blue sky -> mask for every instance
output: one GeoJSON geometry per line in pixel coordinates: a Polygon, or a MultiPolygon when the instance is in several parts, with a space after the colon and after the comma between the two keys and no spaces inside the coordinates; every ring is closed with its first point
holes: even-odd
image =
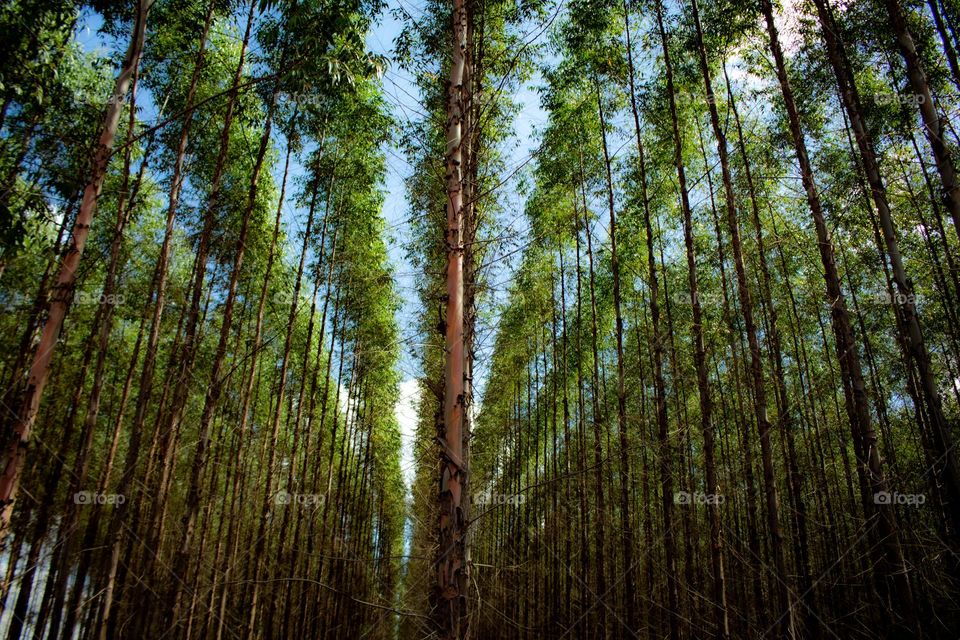
{"type": "MultiPolygon", "coordinates": [[[[398,319],[405,342],[400,363],[402,379],[400,401],[395,410],[403,438],[401,465],[409,488],[417,463],[413,450],[413,438],[416,425],[416,404],[419,398],[417,378],[421,374],[418,351],[408,347],[423,341],[416,333],[417,318],[421,311],[415,285],[419,276],[405,258],[405,245],[409,238],[409,226],[407,222],[412,214],[406,198],[405,183],[412,170],[399,150],[394,148],[387,153],[388,167],[384,215],[392,236],[389,243],[390,256],[396,271],[396,284],[404,305],[398,319]]],[[[546,116],[540,106],[538,95],[531,83],[512,96],[522,107],[515,122],[516,142],[507,149],[507,166],[516,166],[525,161],[536,146],[535,126],[545,122],[546,116]]],[[[395,118],[401,123],[417,118],[419,91],[411,74],[391,63],[383,76],[384,97],[390,104],[395,118]]],[[[395,18],[393,9],[400,7],[416,20],[424,13],[412,0],[389,0],[387,9],[366,40],[370,49],[391,59],[394,40],[402,28],[402,23],[395,18]]],[[[484,377],[483,365],[479,363],[478,379],[481,390],[484,377]]],[[[517,216],[517,224],[523,224],[523,216],[517,216]]]]}
{"type": "MultiPolygon", "coordinates": [[[[407,201],[405,183],[412,170],[401,150],[393,146],[385,150],[388,169],[385,182],[385,200],[383,213],[388,231],[388,252],[395,271],[395,284],[403,302],[398,319],[404,344],[400,355],[401,395],[396,414],[401,427],[404,445],[401,461],[408,487],[415,470],[412,443],[416,420],[416,405],[419,394],[416,380],[421,373],[417,344],[422,342],[422,337],[416,335],[417,318],[421,311],[415,285],[419,277],[406,258],[406,245],[409,240],[411,211],[407,201]]],[[[366,39],[369,49],[391,60],[382,79],[384,95],[397,122],[404,124],[419,119],[419,90],[414,79],[409,72],[392,63],[394,41],[404,25],[394,15],[398,7],[418,21],[423,15],[422,7],[413,0],[388,0],[387,7],[366,39]]],[[[504,150],[508,167],[518,167],[528,160],[536,145],[535,126],[545,123],[546,117],[540,106],[534,80],[511,97],[521,106],[514,124],[516,135],[513,142],[504,150]]],[[[76,39],[86,51],[108,55],[120,51],[125,43],[116,42],[99,32],[102,22],[98,14],[87,10],[78,24],[76,39]]],[[[302,229],[302,222],[292,199],[287,200],[284,218],[288,231],[288,242],[296,242],[296,232],[302,229]]],[[[523,202],[513,198],[510,204],[513,231],[519,238],[525,234],[525,221],[522,215],[523,202]]],[[[148,94],[142,92],[137,96],[140,118],[149,121],[156,117],[156,107],[148,94]]],[[[303,169],[299,159],[292,160],[292,186],[303,169]]],[[[281,161],[274,168],[274,177],[279,185],[283,169],[281,161]]],[[[482,389],[484,378],[483,364],[479,362],[478,389],[482,389]]],[[[295,255],[300,247],[289,246],[287,255],[295,255]]]]}
{"type": "MultiPolygon", "coordinates": [[[[416,284],[420,276],[406,258],[406,247],[410,239],[410,219],[413,214],[407,202],[405,182],[413,170],[399,148],[391,146],[385,150],[388,168],[384,186],[385,196],[383,213],[388,231],[388,251],[395,273],[395,284],[403,304],[397,318],[402,338],[399,367],[401,376],[400,397],[395,409],[402,436],[401,466],[409,492],[418,461],[413,450],[419,394],[418,379],[421,373],[419,347],[424,338],[416,334],[421,311],[416,284]]],[[[523,197],[517,193],[517,179],[533,166],[528,161],[540,142],[536,130],[546,124],[547,116],[541,107],[537,87],[541,80],[537,75],[510,96],[520,108],[513,122],[514,137],[502,150],[509,179],[502,184],[498,194],[505,208],[506,244],[498,249],[498,255],[511,254],[509,258],[499,261],[495,275],[488,274],[494,293],[484,306],[494,309],[505,300],[512,279],[513,267],[523,254],[515,250],[528,240],[523,197]]],[[[392,63],[394,42],[404,25],[395,16],[397,8],[417,21],[423,16],[423,8],[414,0],[387,0],[387,7],[366,39],[369,49],[391,61],[382,78],[383,93],[397,122],[402,125],[418,119],[421,112],[419,90],[411,73],[392,63]]],[[[88,10],[78,29],[77,40],[89,51],[117,52],[125,43],[110,42],[99,33],[100,17],[88,10]]],[[[475,372],[476,406],[481,402],[486,379],[486,357],[490,356],[495,336],[495,320],[478,329],[480,352],[475,372]]],[[[614,120],[610,137],[611,151],[615,157],[625,149],[633,123],[614,120]]],[[[792,53],[798,44],[794,27],[796,16],[793,1],[788,0],[786,15],[777,16],[784,26],[785,49],[792,53]]],[[[302,216],[292,198],[288,198],[284,219],[288,232],[288,242],[295,243],[302,226],[302,216]]],[[[526,25],[523,39],[532,45],[542,43],[547,35],[544,23],[526,25]]],[[[137,97],[142,119],[153,120],[156,109],[147,95],[137,97]]],[[[637,60],[638,74],[642,77],[655,72],[656,58],[642,56],[637,60]]],[[[607,232],[602,222],[598,221],[597,240],[604,244],[607,232]]],[[[293,177],[303,173],[300,159],[293,158],[293,177]]],[[[281,180],[282,162],[273,168],[277,183],[281,180]]],[[[641,32],[646,28],[640,19],[632,25],[635,32],[641,32]]],[[[298,245],[287,248],[287,257],[299,254],[298,245]]],[[[742,81],[736,68],[730,68],[732,78],[742,81]]],[[[563,0],[558,0],[557,13],[563,10],[563,0]]]]}

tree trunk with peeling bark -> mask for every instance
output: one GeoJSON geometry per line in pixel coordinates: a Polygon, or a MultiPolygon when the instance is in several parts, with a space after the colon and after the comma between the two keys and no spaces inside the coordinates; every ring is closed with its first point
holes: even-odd
{"type": "Polygon", "coordinates": [[[441,459],[439,490],[439,545],[437,561],[437,583],[433,596],[440,636],[445,640],[458,640],[470,638],[466,557],[467,515],[464,510],[464,492],[468,471],[464,461],[465,356],[464,343],[464,253],[463,232],[464,106],[469,88],[465,83],[467,72],[468,28],[470,9],[464,0],[454,0],[452,16],[452,54],[447,90],[445,175],[447,199],[446,207],[447,223],[445,238],[447,258],[445,308],[445,360],[442,431],[440,435],[441,459]]]}

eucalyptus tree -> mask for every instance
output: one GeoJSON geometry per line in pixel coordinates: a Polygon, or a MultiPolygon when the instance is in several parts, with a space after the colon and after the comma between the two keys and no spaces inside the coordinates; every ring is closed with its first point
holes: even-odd
{"type": "MultiPolygon", "coordinates": [[[[182,637],[234,633],[241,617],[251,635],[309,632],[321,618],[328,628],[357,623],[375,630],[380,610],[394,606],[402,531],[397,426],[391,415],[396,396],[395,297],[381,214],[385,164],[382,150],[391,127],[378,84],[383,62],[364,46],[378,3],[199,4],[170,1],[155,6],[143,63],[136,67],[136,100],[109,99],[126,142],[114,155],[102,149],[100,214],[117,222],[91,236],[97,259],[76,273],[77,292],[102,287],[103,296],[144,301],[137,305],[76,304],[49,377],[54,401],[44,405],[40,438],[55,455],[55,464],[28,466],[29,479],[49,478],[50,486],[18,520],[7,554],[16,605],[9,610],[7,635],[45,637],[149,635],[165,624],[182,637]],[[290,493],[328,496],[344,505],[322,530],[303,512],[279,511],[275,491],[262,488],[282,473],[290,493]],[[289,250],[288,188],[302,214],[312,210],[330,233],[307,233],[289,250]],[[322,161],[303,188],[290,154],[317,148],[322,161]],[[365,590],[360,598],[336,597],[296,578],[323,570],[338,590],[365,590]],[[341,552],[370,558],[363,571],[320,560],[341,552]],[[293,558],[278,536],[317,546],[317,553],[293,558]],[[76,495],[115,498],[115,509],[89,509],[76,495]],[[243,540],[257,537],[256,562],[242,572],[243,540]],[[336,455],[316,469],[307,462],[326,446],[324,429],[336,455]],[[254,505],[266,504],[279,517],[265,532],[254,505]],[[279,402],[267,402],[277,382],[273,361],[285,363],[279,402]],[[278,148],[287,150],[283,179],[275,184],[278,148]],[[228,424],[242,411],[247,426],[238,437],[228,424]],[[260,426],[278,425],[272,442],[260,426]],[[313,293],[304,308],[304,275],[313,293]],[[346,375],[331,382],[332,362],[346,375]],[[261,616],[249,605],[266,597],[261,616]],[[357,135],[356,122],[366,123],[368,136],[357,135]],[[342,388],[352,389],[345,405],[339,401],[342,388]],[[266,571],[286,589],[261,579],[266,571]],[[262,591],[239,589],[252,580],[262,591]],[[210,380],[202,389],[189,381],[210,380]]],[[[62,100],[60,94],[94,94],[109,68],[70,39],[74,14],[63,9],[64,28],[35,31],[43,51],[66,48],[70,74],[50,93],[57,101],[44,108],[21,161],[9,165],[20,195],[28,186],[45,205],[84,186],[68,174],[93,145],[72,134],[52,143],[51,129],[93,109],[93,101],[62,100]],[[51,159],[43,171],[26,167],[51,159]]],[[[17,384],[48,296],[42,281],[34,304],[10,320],[23,347],[4,366],[4,379],[17,384]]],[[[130,12],[99,6],[106,43],[130,22],[130,12]]],[[[19,127],[29,100],[14,94],[5,106],[6,125],[19,127]]],[[[8,277],[49,261],[39,253],[11,263],[8,277]]],[[[78,196],[57,226],[68,231],[73,212],[87,213],[78,196]]],[[[38,246],[52,244],[51,224],[38,221],[38,246]]],[[[4,278],[4,292],[27,290],[4,278]]]]}
{"type": "Polygon", "coordinates": [[[117,77],[115,86],[103,117],[103,123],[91,162],[91,170],[74,224],[70,242],[59,269],[47,319],[31,365],[28,379],[13,427],[13,431],[4,450],[4,469],[0,482],[0,500],[3,504],[3,510],[0,514],[0,537],[7,534],[32,430],[49,375],[54,348],[70,303],[78,269],[94,214],[97,200],[107,171],[107,166],[122,112],[122,107],[143,50],[150,0],[141,0],[134,11],[128,47],[117,77]]]}
{"type": "MultiPolygon", "coordinates": [[[[4,405],[15,407],[31,392],[30,363],[45,359],[43,400],[32,413],[32,452],[20,471],[21,498],[5,525],[0,630],[10,638],[223,637],[716,637],[953,636],[957,626],[953,439],[958,410],[960,264],[949,187],[956,140],[956,1],[738,5],[724,0],[429,3],[421,8],[371,2],[156,0],[144,31],[134,4],[16,1],[0,10],[12,37],[0,53],[0,363],[4,405]],[[416,385],[412,496],[403,480],[398,400],[416,385]],[[386,7],[400,23],[393,68],[366,46],[386,7]],[[392,238],[406,250],[415,318],[402,299],[392,238]],[[402,153],[408,211],[397,214],[393,175],[402,153]],[[113,150],[99,146],[105,106],[115,118],[113,150]],[[91,221],[82,259],[64,296],[64,276],[91,221]],[[537,98],[542,116],[526,141],[516,137],[537,98]],[[116,98],[118,61],[130,77],[129,98],[116,98]]],[[[8,437],[24,422],[10,410],[1,418],[8,437]]]]}

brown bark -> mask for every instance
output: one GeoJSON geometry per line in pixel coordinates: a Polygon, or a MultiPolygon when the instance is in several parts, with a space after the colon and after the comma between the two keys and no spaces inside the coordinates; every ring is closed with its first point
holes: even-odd
{"type": "Polygon", "coordinates": [[[633,528],[630,513],[630,486],[632,482],[629,454],[630,445],[627,430],[627,394],[626,389],[623,338],[624,327],[622,307],[619,258],[617,248],[617,233],[612,175],[606,135],[606,126],[599,83],[597,83],[598,109],[607,186],[609,217],[610,222],[609,231],[611,250],[611,267],[613,282],[613,295],[615,312],[617,364],[617,410],[620,470],[620,503],[621,527],[623,532],[624,576],[623,591],[626,601],[626,625],[631,632],[636,628],[638,619],[634,600],[635,586],[633,554],[634,540],[633,528]]]}
{"type": "MultiPolygon", "coordinates": [[[[700,64],[713,132],[716,140],[721,169],[728,223],[740,299],[740,309],[750,345],[754,406],[760,432],[767,496],[768,515],[775,565],[778,573],[786,578],[779,523],[776,490],[773,477],[769,440],[770,425],[766,415],[764,381],[750,292],[745,268],[725,134],[721,126],[705,47],[697,0],[690,0],[700,64]]],[[[726,613],[726,598],[722,564],[718,548],[713,551],[714,575],[714,606],[719,608],[717,615],[717,633],[724,638],[729,637],[729,623],[726,613]]],[[[707,470],[707,493],[718,492],[713,458],[715,449],[713,429],[704,427],[704,452],[707,470]]],[[[708,505],[710,516],[713,545],[720,546],[719,504],[708,505]]],[[[781,609],[788,605],[784,582],[777,592],[781,609]]]]}
{"type": "Polygon", "coordinates": [[[750,366],[753,406],[759,432],[767,518],[774,569],[776,575],[774,591],[776,596],[772,613],[780,633],[783,637],[793,637],[796,632],[793,608],[788,593],[789,589],[779,512],[779,503],[770,438],[771,425],[767,413],[766,393],[762,358],[753,311],[753,301],[747,278],[729,162],[726,138],[721,125],[705,49],[703,42],[697,0],[691,0],[700,64],[712,127],[716,141],[724,188],[728,230],[730,234],[740,306],[750,352],[750,366]]]}
{"type": "MultiPolygon", "coordinates": [[[[798,114],[769,0],[763,0],[762,5],[779,82],[787,111],[791,135],[809,208],[813,217],[830,309],[836,349],[842,375],[846,408],[855,450],[860,452],[861,464],[867,467],[874,492],[883,491],[884,483],[876,437],[872,421],[856,343],[841,287],[832,240],[824,217],[818,189],[813,174],[798,114]]],[[[888,249],[895,244],[886,200],[867,131],[855,106],[855,87],[840,64],[840,51],[830,22],[829,9],[824,0],[815,0],[822,24],[829,55],[864,159],[864,164],[881,219],[885,219],[890,232],[887,239],[888,249]]],[[[896,531],[895,517],[892,506],[880,504],[875,507],[887,565],[884,570],[895,580],[898,601],[906,612],[913,612],[911,589],[905,571],[896,531]]],[[[864,496],[865,514],[872,515],[871,507],[864,496]]],[[[906,613],[908,624],[912,613],[906,613]]]]}
{"type": "MultiPolygon", "coordinates": [[[[936,167],[940,175],[944,192],[943,196],[945,205],[953,221],[956,233],[960,234],[960,186],[957,182],[956,169],[953,157],[943,135],[944,122],[937,112],[923,66],[912,35],[908,26],[906,13],[899,0],[885,0],[890,25],[906,66],[908,84],[913,92],[924,127],[924,131],[933,151],[936,167]]],[[[857,130],[856,118],[851,115],[851,121],[857,132],[857,139],[859,144],[863,136],[857,130]]],[[[827,0],[818,0],[818,13],[823,14],[827,0]]],[[[854,84],[852,76],[846,80],[850,85],[854,84]]],[[[823,37],[834,39],[835,33],[823,37]]],[[[868,178],[871,171],[867,166],[868,178]]]]}
{"type": "Polygon", "coordinates": [[[804,608],[802,614],[811,633],[816,624],[817,613],[809,564],[809,545],[806,520],[806,507],[803,497],[802,477],[797,459],[792,412],[786,384],[787,379],[783,361],[778,312],[772,298],[772,284],[754,180],[743,134],[742,125],[725,65],[723,71],[728,97],[736,128],[738,146],[748,189],[754,232],[757,243],[759,264],[761,275],[761,303],[767,314],[769,324],[767,331],[770,337],[770,347],[778,410],[778,427],[787,443],[788,492],[795,530],[794,543],[795,560],[798,566],[798,589],[804,608]]]}
{"type": "MultiPolygon", "coordinates": [[[[693,234],[692,216],[682,151],[683,145],[680,132],[668,38],[664,26],[662,0],[656,0],[657,23],[664,60],[664,67],[671,120],[674,151],[673,158],[680,190],[689,291],[693,316],[692,332],[695,345],[694,355],[701,413],[701,427],[704,432],[712,430],[712,404],[706,365],[705,349],[693,234]]],[[[660,458],[662,493],[662,506],[664,519],[669,623],[671,640],[676,640],[681,636],[680,614],[678,607],[678,592],[672,516],[674,499],[669,436],[664,419],[660,424],[660,458]]]]}
{"type": "Polygon", "coordinates": [[[463,492],[468,472],[464,459],[465,346],[464,341],[464,251],[472,250],[463,244],[463,183],[462,166],[464,147],[462,123],[465,114],[464,103],[468,100],[469,87],[464,91],[464,77],[467,67],[466,53],[468,48],[467,33],[471,10],[463,0],[454,0],[452,18],[452,55],[447,90],[446,155],[447,227],[445,237],[447,260],[446,274],[445,361],[443,411],[443,431],[440,435],[441,451],[441,468],[439,488],[439,555],[437,559],[437,582],[434,598],[440,637],[444,640],[458,640],[470,637],[468,621],[468,599],[465,563],[467,516],[463,509],[463,492]]]}
{"type": "Polygon", "coordinates": [[[0,516],[0,540],[7,534],[32,431],[44,390],[50,374],[50,365],[62,325],[70,305],[77,272],[93,220],[97,201],[107,170],[123,104],[143,48],[150,0],[139,0],[127,51],[114,87],[113,98],[107,106],[98,143],[92,159],[91,173],[75,223],[70,246],[61,264],[50,306],[50,311],[33,362],[11,438],[5,446],[4,469],[0,479],[0,502],[4,506],[0,516]]]}

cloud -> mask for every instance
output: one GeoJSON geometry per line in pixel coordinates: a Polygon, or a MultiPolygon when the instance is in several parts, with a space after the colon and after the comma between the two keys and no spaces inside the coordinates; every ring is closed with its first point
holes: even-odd
{"type": "Polygon", "coordinates": [[[411,378],[401,382],[399,398],[395,408],[395,415],[399,425],[401,440],[401,447],[400,466],[408,493],[411,489],[416,470],[414,451],[414,446],[417,423],[417,408],[419,403],[420,393],[419,380],[411,378]]]}

